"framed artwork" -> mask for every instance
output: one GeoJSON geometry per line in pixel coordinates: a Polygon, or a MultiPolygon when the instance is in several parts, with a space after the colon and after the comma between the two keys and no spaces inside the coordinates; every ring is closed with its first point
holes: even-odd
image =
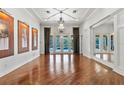
{"type": "Polygon", "coordinates": [[[21,53],[29,51],[29,25],[26,24],[26,23],[19,21],[18,22],[18,53],[21,53]]]}
{"type": "Polygon", "coordinates": [[[36,28],[32,28],[32,50],[36,50],[38,47],[38,30],[36,28]]]}
{"type": "Polygon", "coordinates": [[[13,55],[14,55],[14,18],[3,11],[0,10],[0,58],[7,57],[13,55]]]}

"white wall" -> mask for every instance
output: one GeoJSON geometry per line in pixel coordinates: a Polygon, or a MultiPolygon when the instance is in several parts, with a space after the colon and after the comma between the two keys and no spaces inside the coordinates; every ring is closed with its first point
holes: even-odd
{"type": "MultiPolygon", "coordinates": [[[[124,56],[123,58],[124,52],[124,9],[121,9],[117,12],[116,11],[119,9],[96,9],[96,10],[81,26],[84,28],[82,29],[83,35],[83,51],[84,55],[90,58],[92,58],[103,64],[104,64],[112,68],[113,70],[114,71],[124,76],[124,56]],[[113,14],[113,13],[115,14],[111,16],[114,18],[114,62],[112,63],[106,62],[93,58],[92,54],[92,50],[91,52],[93,45],[92,47],[93,43],[92,41],[93,37],[93,32],[91,28],[90,30],[90,26],[91,26],[109,15],[113,14]],[[114,13],[115,11],[116,13],[114,13]]],[[[105,32],[106,33],[103,29],[102,32],[105,32]]]]}
{"type": "Polygon", "coordinates": [[[79,31],[80,35],[80,52],[82,55],[84,50],[83,47],[83,30],[82,32],[83,28],[83,25],[80,25],[80,33],[79,31]]]}
{"type": "Polygon", "coordinates": [[[32,27],[37,28],[39,32],[38,35],[39,39],[38,37],[38,41],[39,43],[40,37],[40,29],[39,22],[24,9],[8,8],[10,9],[4,9],[10,14],[14,17],[14,55],[9,57],[7,57],[0,59],[0,76],[2,76],[10,72],[23,65],[29,62],[40,55],[40,44],[38,43],[39,47],[38,45],[38,50],[36,50],[32,51],[32,44],[31,35],[32,37],[31,29],[32,27]],[[25,22],[30,26],[30,39],[29,37],[30,43],[29,41],[30,45],[29,49],[30,51],[25,53],[19,54],[18,53],[18,32],[17,21],[19,20],[25,22]]]}
{"type": "Polygon", "coordinates": [[[97,34],[110,34],[114,32],[114,25],[112,24],[105,24],[101,25],[97,27],[94,28],[94,33],[97,34]]]}
{"type": "MultiPolygon", "coordinates": [[[[54,24],[50,24],[46,25],[41,25],[41,35],[40,33],[41,37],[40,41],[41,39],[40,43],[41,47],[40,49],[41,49],[40,53],[43,54],[44,54],[44,27],[50,27],[51,29],[51,35],[55,35],[59,34],[58,31],[58,25],[54,24]]],[[[63,26],[65,27],[64,34],[69,35],[73,35],[73,27],[79,27],[79,25],[75,24],[67,24],[63,26]]]]}
{"type": "Polygon", "coordinates": [[[117,47],[116,56],[116,61],[115,63],[116,67],[115,65],[116,69],[114,70],[122,75],[124,75],[124,9],[123,11],[116,15],[115,14],[116,27],[116,31],[115,29],[116,33],[115,36],[116,34],[116,39],[114,40],[117,40],[116,47],[117,47]]]}
{"type": "Polygon", "coordinates": [[[87,21],[86,19],[85,22],[80,26],[83,26],[82,33],[83,31],[83,42],[82,40],[83,44],[83,54],[88,57],[90,58],[91,57],[90,52],[91,52],[90,47],[90,26],[91,26],[96,23],[100,20],[109,15],[118,10],[117,8],[111,8],[113,9],[109,8],[108,9],[106,8],[102,8],[98,9],[98,8],[88,17],[87,21]]]}

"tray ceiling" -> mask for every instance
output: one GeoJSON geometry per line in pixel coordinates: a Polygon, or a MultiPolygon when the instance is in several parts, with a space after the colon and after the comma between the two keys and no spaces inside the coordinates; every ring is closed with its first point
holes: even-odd
{"type": "Polygon", "coordinates": [[[96,9],[94,8],[28,8],[27,10],[40,20],[40,22],[44,24],[47,23],[57,23],[59,20],[61,16],[60,12],[58,11],[63,11],[62,16],[62,17],[66,24],[67,23],[80,23],[84,21],[86,19],[87,19],[88,16],[92,14],[92,12],[96,9]]]}

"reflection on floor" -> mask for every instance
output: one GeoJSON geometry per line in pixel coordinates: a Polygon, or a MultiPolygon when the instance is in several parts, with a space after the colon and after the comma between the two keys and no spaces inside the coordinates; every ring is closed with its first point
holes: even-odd
{"type": "Polygon", "coordinates": [[[56,54],[52,55],[42,55],[38,58],[27,64],[21,67],[5,76],[0,78],[0,84],[21,84],[19,85],[26,84],[65,84],[104,84],[124,84],[124,77],[119,75],[114,72],[109,68],[101,64],[100,64],[93,60],[91,60],[81,55],[73,54],[56,54]]]}
{"type": "Polygon", "coordinates": [[[115,56],[111,53],[97,53],[95,54],[96,58],[98,58],[104,61],[113,62],[114,61],[114,57],[112,56],[115,56]]]}

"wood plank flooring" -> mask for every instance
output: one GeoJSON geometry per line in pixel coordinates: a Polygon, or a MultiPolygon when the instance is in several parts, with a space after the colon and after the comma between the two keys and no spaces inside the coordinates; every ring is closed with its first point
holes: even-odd
{"type": "Polygon", "coordinates": [[[98,85],[119,84],[124,84],[124,77],[112,71],[113,70],[105,66],[87,58],[82,55],[72,54],[57,54],[55,55],[42,55],[38,58],[29,63],[6,75],[0,78],[0,84],[9,85],[49,85],[89,85],[98,85]]]}

